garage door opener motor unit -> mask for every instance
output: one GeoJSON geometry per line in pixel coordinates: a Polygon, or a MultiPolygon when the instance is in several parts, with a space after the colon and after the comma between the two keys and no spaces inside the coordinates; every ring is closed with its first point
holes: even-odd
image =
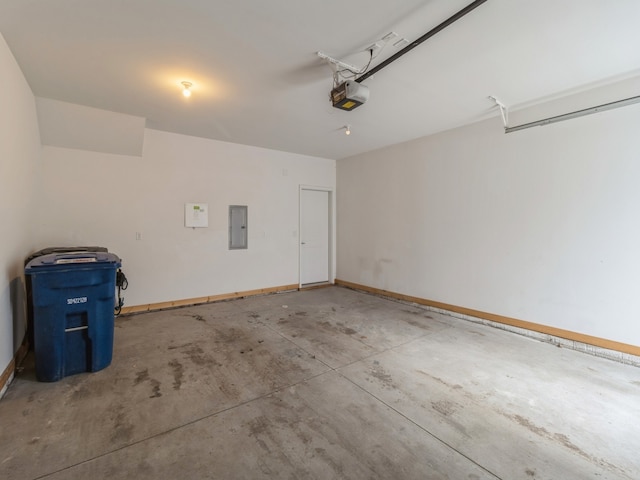
{"type": "Polygon", "coordinates": [[[335,87],[331,92],[331,98],[333,107],[348,111],[350,111],[365,103],[369,97],[369,88],[354,81],[346,81],[335,87]]]}

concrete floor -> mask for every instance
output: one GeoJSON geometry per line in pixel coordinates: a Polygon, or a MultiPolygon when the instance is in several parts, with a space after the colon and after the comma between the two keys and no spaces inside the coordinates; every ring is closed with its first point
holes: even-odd
{"type": "Polygon", "coordinates": [[[118,318],[116,324],[113,364],[103,371],[72,376],[55,383],[36,383],[32,365],[27,364],[0,402],[0,478],[5,479],[121,479],[258,479],[518,479],[640,479],[640,369],[558,347],[496,329],[433,313],[420,308],[337,287],[329,287],[118,318]]]}

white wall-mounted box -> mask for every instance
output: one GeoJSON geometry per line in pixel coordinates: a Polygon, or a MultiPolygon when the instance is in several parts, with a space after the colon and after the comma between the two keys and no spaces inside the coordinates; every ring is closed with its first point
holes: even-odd
{"type": "Polygon", "coordinates": [[[208,227],[208,204],[202,203],[185,203],[185,227],[199,228],[203,228],[208,227]]]}

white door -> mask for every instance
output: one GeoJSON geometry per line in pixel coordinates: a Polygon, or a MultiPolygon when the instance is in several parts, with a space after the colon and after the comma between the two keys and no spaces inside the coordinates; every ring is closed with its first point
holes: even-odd
{"type": "Polygon", "coordinates": [[[307,284],[325,282],[329,282],[329,204],[329,191],[301,189],[301,229],[300,238],[301,242],[300,259],[300,284],[307,284]]]}

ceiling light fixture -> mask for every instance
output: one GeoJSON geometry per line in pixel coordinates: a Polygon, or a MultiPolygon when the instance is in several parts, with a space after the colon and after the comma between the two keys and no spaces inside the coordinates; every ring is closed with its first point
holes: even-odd
{"type": "Polygon", "coordinates": [[[183,87],[183,91],[182,92],[183,96],[188,98],[189,97],[191,96],[191,92],[190,88],[192,87],[192,83],[187,81],[184,81],[180,83],[183,87]]]}
{"type": "Polygon", "coordinates": [[[345,135],[349,135],[351,134],[350,125],[346,125],[343,127],[345,130],[345,135]]]}

